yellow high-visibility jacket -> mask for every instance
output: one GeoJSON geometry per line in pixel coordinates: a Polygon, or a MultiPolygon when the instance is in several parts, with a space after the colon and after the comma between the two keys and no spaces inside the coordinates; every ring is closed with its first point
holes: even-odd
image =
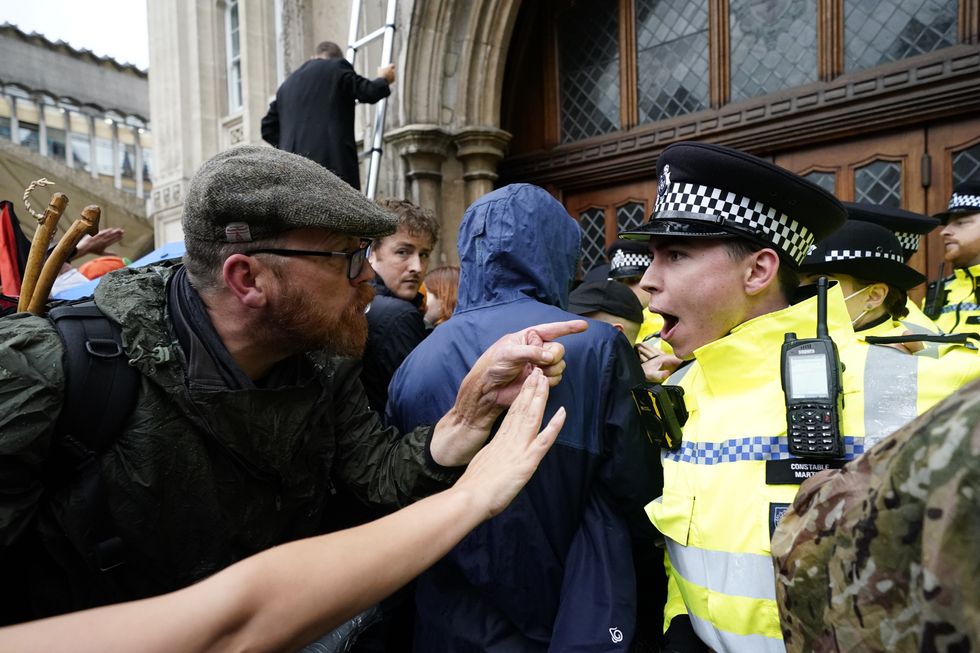
{"type": "MultiPolygon", "coordinates": [[[[678,371],[667,382],[682,385],[689,414],[680,451],[663,451],[664,495],[646,507],[651,520],[666,537],[670,579],[665,621],[687,610],[698,636],[717,652],[783,651],[769,542],[775,523],[792,502],[800,483],[825,464],[789,455],[786,434],[785,401],[780,382],[780,352],[785,332],[793,331],[801,339],[815,336],[816,298],[746,322],[721,339],[696,350],[694,362],[678,371]]],[[[843,372],[844,406],[842,425],[846,460],[864,452],[867,440],[876,442],[915,417],[935,402],[929,397],[919,400],[919,365],[936,365],[936,359],[911,356],[889,347],[869,346],[854,335],[839,286],[828,291],[828,325],[845,367],[843,372]]]]}
{"type": "Polygon", "coordinates": [[[980,332],[980,302],[977,297],[978,276],[980,276],[980,264],[965,268],[958,268],[954,270],[954,274],[946,278],[944,288],[947,293],[946,303],[940,315],[935,321],[938,327],[947,333],[980,332]]]}

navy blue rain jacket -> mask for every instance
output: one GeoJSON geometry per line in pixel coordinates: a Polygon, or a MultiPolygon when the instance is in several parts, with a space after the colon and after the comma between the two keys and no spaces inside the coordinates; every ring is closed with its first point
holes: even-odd
{"type": "MultiPolygon", "coordinates": [[[[642,431],[629,389],[643,379],[638,360],[624,336],[607,324],[590,320],[589,331],[563,338],[567,365],[563,380],[551,393],[544,422],[562,405],[568,413],[562,432],[532,479],[507,510],[479,527],[417,582],[416,651],[627,651],[635,628],[636,595],[630,534],[649,536],[651,528],[642,507],[659,495],[663,484],[658,452],[642,431]]],[[[580,230],[561,205],[541,188],[519,183],[485,195],[466,211],[458,240],[461,274],[456,312],[413,351],[394,376],[389,390],[388,417],[400,430],[435,422],[452,406],[459,383],[482,352],[503,335],[537,324],[578,318],[564,310],[579,256],[580,230]]]]}

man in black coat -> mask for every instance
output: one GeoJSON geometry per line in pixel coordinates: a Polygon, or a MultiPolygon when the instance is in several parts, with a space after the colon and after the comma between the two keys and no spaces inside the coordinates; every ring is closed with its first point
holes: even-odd
{"type": "Polygon", "coordinates": [[[280,87],[261,124],[262,138],[276,147],[314,160],[333,172],[356,189],[360,189],[359,171],[354,134],[354,100],[373,104],[390,95],[390,86],[395,80],[395,68],[393,63],[378,69],[378,78],[369,80],[357,74],[336,43],[325,41],[317,46],[313,57],[292,73],[280,87]]]}

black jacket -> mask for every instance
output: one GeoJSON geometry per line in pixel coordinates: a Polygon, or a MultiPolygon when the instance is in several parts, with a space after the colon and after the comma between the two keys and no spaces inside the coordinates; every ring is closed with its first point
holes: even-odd
{"type": "Polygon", "coordinates": [[[376,295],[367,312],[369,331],[362,362],[361,380],[366,392],[369,405],[377,412],[383,415],[388,398],[388,386],[396,370],[416,346],[423,341],[427,334],[422,314],[419,309],[423,297],[419,293],[413,301],[407,301],[393,295],[377,276],[375,282],[376,295]]]}
{"type": "Polygon", "coordinates": [[[351,64],[343,59],[310,59],[290,75],[280,87],[261,124],[262,139],[279,148],[312,159],[332,171],[356,189],[360,189],[359,172],[354,134],[354,100],[374,104],[390,94],[389,84],[382,78],[369,80],[355,73],[351,64]]]}

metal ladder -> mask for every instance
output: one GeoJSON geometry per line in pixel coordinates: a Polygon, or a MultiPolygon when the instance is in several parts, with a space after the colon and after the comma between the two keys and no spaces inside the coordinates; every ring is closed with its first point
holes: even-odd
{"type": "MultiPolygon", "coordinates": [[[[349,34],[346,58],[353,67],[358,50],[379,38],[383,38],[382,46],[381,67],[392,63],[392,51],[395,26],[395,10],[397,0],[388,0],[384,25],[359,39],[361,9],[363,0],[352,0],[351,6],[349,34]]],[[[370,162],[368,178],[365,194],[370,200],[375,198],[380,167],[385,117],[388,98],[384,98],[374,105],[375,116],[370,147],[363,152],[361,156],[370,156],[370,162]]]]}

